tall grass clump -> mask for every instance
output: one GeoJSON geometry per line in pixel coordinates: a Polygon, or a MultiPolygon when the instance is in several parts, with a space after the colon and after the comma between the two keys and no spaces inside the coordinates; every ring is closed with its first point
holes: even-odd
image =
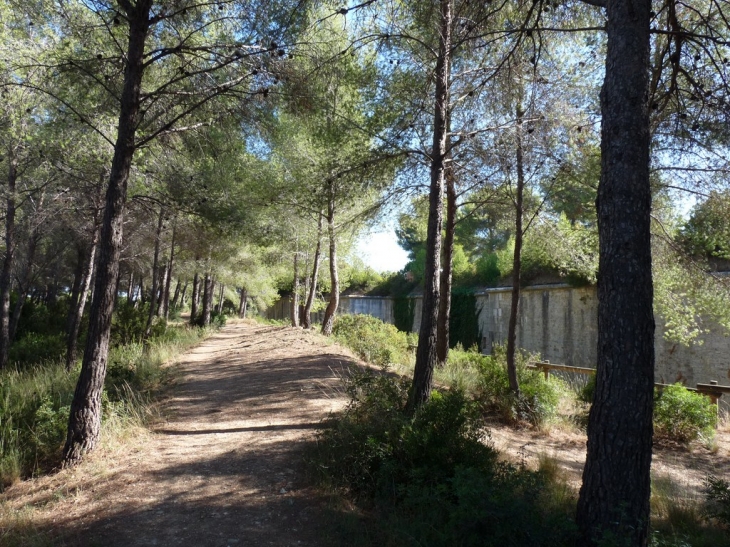
{"type": "Polygon", "coordinates": [[[415,345],[414,335],[400,331],[394,326],[369,315],[342,315],[337,317],[333,329],[333,334],[336,340],[351,349],[364,360],[377,366],[408,365],[413,363],[413,357],[410,347],[415,345]]]}
{"type": "MultiPolygon", "coordinates": [[[[79,370],[66,371],[62,362],[56,361],[30,366],[11,368],[0,373],[0,488],[7,486],[22,477],[44,472],[58,464],[63,443],[65,439],[68,417],[79,370]]],[[[107,435],[117,433],[131,425],[140,425],[154,415],[154,397],[171,378],[171,371],[162,365],[199,342],[206,331],[184,327],[169,328],[151,340],[146,348],[139,342],[113,348],[110,352],[103,401],[103,430],[107,435]]]]}
{"type": "Polygon", "coordinates": [[[327,484],[341,490],[371,516],[375,530],[370,530],[371,545],[488,546],[518,545],[555,546],[568,544],[573,536],[574,526],[569,515],[573,511],[550,502],[547,476],[500,462],[494,449],[488,445],[479,404],[458,389],[433,393],[429,401],[411,417],[405,410],[409,382],[389,375],[355,374],[346,387],[352,399],[346,410],[332,419],[320,436],[311,459],[318,476],[327,484]]]}

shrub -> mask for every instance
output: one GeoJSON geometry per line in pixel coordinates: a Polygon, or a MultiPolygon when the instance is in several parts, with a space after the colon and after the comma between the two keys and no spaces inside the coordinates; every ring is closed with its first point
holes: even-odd
{"type": "Polygon", "coordinates": [[[716,408],[707,397],[687,389],[679,383],[657,390],[655,397],[654,418],[654,428],[655,436],[685,443],[689,443],[699,437],[712,438],[717,415],[716,408]]]}
{"type": "Polygon", "coordinates": [[[517,373],[520,390],[519,398],[510,390],[506,367],[506,355],[503,348],[497,347],[493,356],[482,356],[479,360],[479,398],[487,408],[497,412],[508,422],[524,421],[536,426],[542,425],[556,414],[560,396],[559,380],[553,378],[546,380],[540,371],[526,368],[527,362],[537,357],[518,352],[516,356],[517,373]]]}
{"type": "Polygon", "coordinates": [[[17,340],[11,345],[9,355],[10,361],[22,367],[25,367],[47,361],[56,360],[66,353],[66,342],[64,334],[50,334],[28,333],[22,338],[17,340]]]}
{"type": "Polygon", "coordinates": [[[434,392],[428,402],[411,418],[404,410],[408,391],[408,380],[365,374],[356,374],[346,387],[352,398],[345,412],[331,420],[330,427],[320,434],[312,463],[324,479],[347,490],[358,502],[377,511],[376,524],[382,529],[384,545],[475,546],[530,545],[564,545],[570,543],[574,529],[567,510],[550,502],[546,476],[498,462],[496,452],[482,441],[486,436],[478,404],[456,389],[444,393],[434,392]]]}
{"type": "Polygon", "coordinates": [[[730,530],[730,482],[713,476],[708,476],[705,482],[705,492],[707,501],[705,509],[705,515],[717,521],[722,524],[730,530]]]}
{"type": "Polygon", "coordinates": [[[378,366],[387,366],[395,363],[404,364],[408,363],[413,359],[408,346],[412,336],[398,330],[395,326],[368,315],[343,315],[337,317],[333,329],[333,334],[337,340],[350,348],[364,360],[378,366]]]}

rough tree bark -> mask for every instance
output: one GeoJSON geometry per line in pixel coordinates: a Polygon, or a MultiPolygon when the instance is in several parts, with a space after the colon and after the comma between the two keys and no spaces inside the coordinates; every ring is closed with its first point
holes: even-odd
{"type": "MultiPolygon", "coordinates": [[[[176,226],[173,224],[171,239],[170,257],[169,258],[162,302],[162,311],[161,315],[164,319],[166,323],[169,318],[170,300],[170,295],[171,281],[174,263],[175,255],[176,226]]],[[[179,280],[178,282],[178,289],[179,287],[179,280]]]]}
{"type": "Polygon", "coordinates": [[[648,100],[650,0],[607,0],[607,51],[605,77],[601,97],[602,120],[601,173],[597,202],[600,253],[598,279],[598,338],[596,388],[588,426],[587,456],[577,510],[577,520],[584,537],[582,545],[596,545],[604,537],[619,537],[627,545],[644,547],[648,542],[654,367],[654,344],[653,289],[651,273],[650,222],[651,196],[649,173],[650,145],[648,100]]]}
{"type": "Polygon", "coordinates": [[[517,181],[514,198],[515,216],[515,244],[513,256],[511,302],[510,313],[508,324],[506,356],[507,371],[510,389],[516,397],[520,394],[515,358],[516,350],[516,332],[519,313],[519,307],[521,279],[521,255],[523,243],[524,191],[525,180],[524,173],[523,138],[522,127],[524,116],[523,108],[519,103],[516,109],[516,125],[515,132],[517,181]]]}
{"type": "Polygon", "coordinates": [[[67,333],[66,369],[70,371],[76,360],[78,339],[84,310],[89,292],[93,275],[94,265],[99,236],[99,230],[97,225],[93,233],[90,247],[88,251],[79,251],[79,264],[82,270],[78,291],[75,296],[72,295],[71,307],[69,311],[67,333]]]}
{"type": "Polygon", "coordinates": [[[198,313],[198,308],[200,288],[200,277],[198,273],[199,272],[195,272],[193,282],[192,292],[191,299],[191,305],[190,324],[192,325],[196,324],[198,313]]]}
{"type": "Polygon", "coordinates": [[[447,361],[450,344],[450,330],[449,325],[451,309],[451,295],[453,272],[453,255],[456,219],[457,205],[457,199],[452,166],[447,165],[445,175],[446,201],[446,219],[444,227],[443,256],[443,265],[440,280],[440,291],[439,310],[437,330],[437,363],[443,365],[447,361]]]}
{"type": "Polygon", "coordinates": [[[16,210],[15,195],[18,174],[17,160],[11,151],[8,172],[8,182],[5,219],[5,256],[0,274],[0,371],[8,365],[10,340],[9,320],[10,308],[11,274],[15,257],[16,244],[15,229],[15,214],[16,210]]]}
{"type": "Polygon", "coordinates": [[[298,251],[294,253],[294,273],[292,297],[291,299],[290,306],[291,323],[292,327],[299,327],[299,292],[300,288],[299,267],[299,254],[298,251]]]}
{"type": "Polygon", "coordinates": [[[212,307],[214,288],[214,281],[212,276],[210,273],[206,273],[203,285],[202,312],[201,326],[206,327],[210,325],[211,321],[212,307]]]}
{"type": "Polygon", "coordinates": [[[322,335],[331,336],[336,313],[339,303],[339,293],[340,289],[337,262],[337,250],[335,224],[335,204],[333,182],[331,182],[330,189],[330,198],[328,204],[328,212],[327,216],[329,243],[330,273],[331,287],[330,298],[324,315],[322,327],[322,335]]]}
{"type": "Polygon", "coordinates": [[[442,204],[444,189],[444,174],[448,135],[447,128],[449,95],[452,12],[452,0],[440,0],[440,34],[438,55],[435,73],[435,107],[430,172],[429,208],[423,304],[414,374],[408,402],[408,409],[413,412],[425,403],[430,396],[434,368],[437,362],[436,347],[440,291],[439,282],[442,218],[442,204]]]}
{"type": "Polygon", "coordinates": [[[324,215],[320,212],[318,220],[317,241],[313,262],[313,270],[305,304],[302,315],[302,327],[308,330],[311,326],[311,312],[317,287],[317,282],[319,274],[319,270],[321,259],[321,249],[324,215]]]}
{"type": "Polygon", "coordinates": [[[133,5],[128,2],[120,2],[127,12],[128,40],[124,81],[120,99],[120,113],[113,159],[106,195],[94,292],[90,313],[89,331],[81,371],[71,406],[67,438],[63,452],[63,466],[70,466],[80,462],[84,455],[95,447],[98,441],[101,421],[101,398],[106,371],[112,315],[114,306],[122,241],[124,211],[128,178],[135,149],[135,135],[139,119],[140,99],[145,43],[149,31],[152,0],[139,0],[133,5]]]}
{"type": "Polygon", "coordinates": [[[239,318],[245,318],[246,314],[247,307],[248,293],[245,288],[240,288],[240,301],[239,305],[238,314],[239,318]]]}
{"type": "Polygon", "coordinates": [[[144,335],[146,341],[149,337],[151,332],[153,320],[156,314],[158,301],[158,295],[160,284],[160,271],[159,260],[161,240],[161,236],[163,227],[164,215],[164,210],[160,207],[156,231],[152,275],[152,283],[150,305],[144,335]]]}

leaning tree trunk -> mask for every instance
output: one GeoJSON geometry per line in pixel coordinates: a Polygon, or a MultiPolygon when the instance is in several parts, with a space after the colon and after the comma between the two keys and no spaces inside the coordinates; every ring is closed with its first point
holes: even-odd
{"type": "Polygon", "coordinates": [[[178,305],[178,301],[180,300],[180,296],[182,285],[182,281],[178,277],[176,284],[173,296],[169,306],[168,313],[170,309],[177,309],[178,305]]]}
{"type": "Polygon", "coordinates": [[[160,273],[159,260],[161,239],[164,217],[164,210],[160,208],[156,232],[152,274],[152,282],[150,306],[143,339],[147,340],[151,334],[152,324],[157,310],[156,309],[158,301],[158,295],[160,284],[160,273]]]}
{"type": "Polygon", "coordinates": [[[433,373],[437,360],[436,352],[440,289],[439,282],[442,218],[442,202],[443,198],[445,161],[448,135],[447,128],[449,97],[452,8],[451,0],[440,0],[440,40],[435,75],[436,87],[435,91],[433,137],[430,171],[429,212],[428,219],[424,293],[414,374],[408,402],[408,409],[413,412],[422,406],[429,398],[432,387],[433,373]]]}
{"type": "MultiPolygon", "coordinates": [[[[328,212],[327,219],[328,223],[330,270],[331,289],[329,301],[324,315],[321,333],[329,337],[332,334],[333,326],[339,302],[339,293],[340,289],[337,262],[337,251],[335,225],[335,215],[334,188],[331,187],[331,194],[328,206],[328,212]]],[[[332,181],[331,185],[335,185],[332,181]]]]}
{"type": "Polygon", "coordinates": [[[129,37],[123,87],[120,99],[120,112],[114,154],[106,196],[94,292],[90,313],[90,321],[86,347],[81,370],[71,406],[67,437],[63,452],[63,466],[70,466],[80,462],[85,453],[94,449],[98,441],[101,421],[101,398],[106,372],[111,325],[117,286],[128,178],[135,149],[135,134],[139,119],[141,85],[144,68],[143,63],[145,44],[150,24],[150,15],[152,0],[139,0],[133,5],[125,1],[129,37]]]}
{"type": "Polygon", "coordinates": [[[191,305],[190,324],[192,325],[196,324],[198,313],[198,307],[200,288],[200,277],[198,273],[199,272],[195,272],[193,282],[192,292],[191,299],[191,305]]]}
{"type": "Polygon", "coordinates": [[[85,253],[80,253],[79,258],[82,268],[82,276],[77,297],[72,299],[72,305],[69,311],[69,317],[67,333],[66,369],[71,370],[76,360],[78,338],[82,321],[83,314],[92,280],[99,235],[98,228],[94,228],[91,245],[89,251],[85,253]]]}
{"type": "Polygon", "coordinates": [[[9,162],[5,225],[5,256],[0,274],[0,371],[7,366],[9,358],[10,335],[9,322],[11,282],[11,274],[15,257],[16,242],[15,233],[15,214],[16,210],[15,197],[17,178],[17,161],[12,153],[9,162]]]}
{"type": "Polygon", "coordinates": [[[622,539],[626,545],[642,547],[648,544],[654,369],[654,325],[650,233],[651,190],[649,169],[650,145],[648,98],[650,0],[607,0],[607,52],[605,76],[601,97],[602,120],[601,173],[597,203],[599,239],[597,373],[594,400],[589,415],[587,453],[577,510],[577,521],[583,536],[582,545],[595,545],[609,537],[622,539]]]}
{"type": "Polygon", "coordinates": [[[437,330],[437,361],[441,366],[447,361],[450,344],[450,331],[451,297],[453,270],[453,255],[457,205],[453,168],[450,164],[446,169],[445,177],[446,187],[446,212],[445,233],[443,245],[443,266],[440,279],[440,289],[439,312],[437,330]]]}
{"type": "Polygon", "coordinates": [[[184,307],[186,298],[186,295],[189,283],[190,282],[186,281],[182,289],[182,290],[178,304],[180,308],[184,307]]]}
{"type": "Polygon", "coordinates": [[[521,105],[518,105],[516,113],[517,117],[516,134],[516,152],[517,184],[514,197],[515,215],[515,243],[513,257],[512,280],[510,315],[508,325],[506,356],[507,371],[510,389],[516,397],[520,394],[516,365],[516,334],[519,311],[521,276],[521,255],[523,243],[524,187],[525,183],[524,174],[523,140],[522,127],[524,115],[521,105]]]}
{"type": "Polygon", "coordinates": [[[318,221],[317,242],[314,257],[313,270],[306,300],[302,315],[302,327],[308,330],[311,326],[311,312],[317,287],[317,283],[321,258],[321,248],[323,224],[324,217],[320,211],[318,221]]]}
{"type": "Polygon", "coordinates": [[[245,288],[240,288],[240,302],[239,306],[238,313],[239,318],[245,318],[246,314],[247,307],[248,293],[245,288]]]}
{"type": "Polygon", "coordinates": [[[294,255],[294,273],[292,297],[290,304],[291,326],[294,327],[299,327],[299,292],[300,288],[299,267],[299,254],[297,250],[294,255]]]}

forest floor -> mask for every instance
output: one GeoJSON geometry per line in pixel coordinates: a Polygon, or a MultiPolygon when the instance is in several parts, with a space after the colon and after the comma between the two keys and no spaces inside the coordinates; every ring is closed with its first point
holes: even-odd
{"type": "MultiPolygon", "coordinates": [[[[261,325],[246,321],[231,323],[179,360],[180,378],[163,403],[163,421],[112,446],[108,443],[76,468],[15,484],[0,496],[0,546],[18,529],[37,531],[38,545],[106,547],[125,546],[318,546],[346,544],[331,531],[342,509],[306,481],[303,457],[323,419],[347,404],[341,380],[358,361],[347,351],[314,333],[291,328],[261,325]]],[[[515,430],[491,423],[491,442],[513,461],[535,467],[540,456],[554,458],[572,484],[578,486],[585,452],[585,435],[558,427],[548,432],[515,430]]],[[[712,450],[699,446],[689,449],[664,447],[654,451],[654,476],[670,480],[689,496],[698,496],[707,473],[730,477],[730,430],[722,428],[712,450]]]]}

